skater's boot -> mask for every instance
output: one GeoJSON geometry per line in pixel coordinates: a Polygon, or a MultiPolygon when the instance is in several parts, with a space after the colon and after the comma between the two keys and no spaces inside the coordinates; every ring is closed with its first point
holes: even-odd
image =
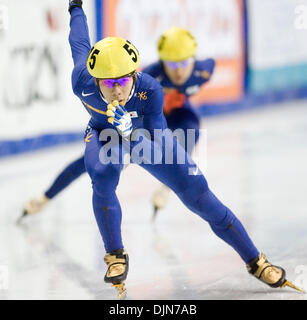
{"type": "Polygon", "coordinates": [[[31,215],[40,212],[46,205],[50,199],[45,195],[44,194],[35,198],[34,198],[27,203],[24,207],[22,215],[18,220],[18,222],[24,217],[28,215],[31,215]]]}
{"type": "Polygon", "coordinates": [[[104,260],[108,268],[104,278],[104,281],[108,283],[112,283],[113,287],[114,285],[118,291],[118,298],[123,299],[126,294],[126,290],[124,287],[124,282],[126,279],[129,267],[129,258],[127,252],[123,249],[119,249],[108,253],[105,255],[104,260]]]}
{"type": "Polygon", "coordinates": [[[152,200],[153,205],[154,209],[153,216],[153,220],[155,219],[158,211],[166,206],[169,199],[170,191],[170,189],[164,185],[162,185],[154,194],[152,200]]]}
{"type": "Polygon", "coordinates": [[[259,256],[254,259],[248,264],[246,265],[249,273],[253,275],[258,279],[270,286],[274,288],[278,288],[278,287],[282,288],[288,286],[299,291],[304,292],[303,290],[295,286],[290,282],[286,278],[286,273],[284,269],[278,266],[273,265],[269,262],[264,254],[260,252],[259,256]]]}

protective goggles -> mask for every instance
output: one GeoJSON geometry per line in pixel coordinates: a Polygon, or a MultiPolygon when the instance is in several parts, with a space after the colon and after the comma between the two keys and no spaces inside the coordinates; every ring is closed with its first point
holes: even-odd
{"type": "Polygon", "coordinates": [[[113,88],[115,84],[116,83],[120,85],[121,87],[125,87],[130,81],[131,80],[131,76],[126,76],[121,78],[115,79],[101,79],[100,82],[105,86],[109,88],[113,88]]]}
{"type": "Polygon", "coordinates": [[[188,58],[188,59],[177,62],[169,61],[164,61],[165,65],[170,68],[173,69],[184,68],[186,67],[194,61],[194,59],[195,58],[192,57],[188,58]]]}

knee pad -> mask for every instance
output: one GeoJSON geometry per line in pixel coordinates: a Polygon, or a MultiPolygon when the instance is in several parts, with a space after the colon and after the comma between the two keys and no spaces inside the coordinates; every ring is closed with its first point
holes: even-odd
{"type": "Polygon", "coordinates": [[[181,198],[182,200],[190,210],[197,214],[203,219],[207,221],[212,227],[224,229],[231,225],[231,224],[235,219],[235,217],[231,211],[224,205],[221,202],[211,191],[207,184],[196,184],[181,194],[181,198]]]}
{"type": "Polygon", "coordinates": [[[105,196],[105,195],[115,191],[117,187],[119,180],[120,174],[122,167],[122,165],[117,165],[111,164],[103,165],[99,163],[95,166],[95,167],[91,175],[92,182],[93,188],[96,193],[101,196],[105,196]]]}
{"type": "Polygon", "coordinates": [[[186,206],[192,211],[200,215],[202,209],[200,203],[201,205],[200,200],[203,196],[209,190],[207,182],[203,175],[198,175],[200,176],[191,176],[191,182],[192,182],[183,192],[177,193],[177,195],[186,206]]]}
{"type": "Polygon", "coordinates": [[[233,214],[209,189],[199,198],[198,204],[201,211],[200,216],[210,223],[217,227],[224,228],[228,226],[234,218],[235,218],[233,214]]]}

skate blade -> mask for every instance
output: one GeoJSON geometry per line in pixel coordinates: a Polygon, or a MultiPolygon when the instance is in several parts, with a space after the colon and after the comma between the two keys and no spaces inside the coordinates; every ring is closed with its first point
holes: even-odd
{"type": "Polygon", "coordinates": [[[16,220],[16,224],[18,225],[23,221],[24,217],[28,215],[28,212],[25,210],[24,210],[22,215],[16,220]]]}
{"type": "Polygon", "coordinates": [[[125,299],[127,294],[127,291],[125,287],[124,288],[125,284],[126,283],[122,283],[118,284],[112,284],[112,287],[115,287],[117,289],[118,293],[118,298],[121,300],[125,299]]]}
{"type": "Polygon", "coordinates": [[[304,293],[306,292],[302,289],[296,286],[292,283],[289,281],[287,280],[279,287],[282,288],[286,286],[288,286],[300,292],[304,293]]]}
{"type": "Polygon", "coordinates": [[[156,219],[157,214],[160,208],[156,206],[154,206],[153,214],[152,217],[152,221],[155,221],[156,219]]]}

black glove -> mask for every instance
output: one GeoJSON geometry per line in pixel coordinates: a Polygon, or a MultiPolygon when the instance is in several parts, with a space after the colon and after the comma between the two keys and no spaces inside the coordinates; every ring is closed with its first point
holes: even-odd
{"type": "Polygon", "coordinates": [[[82,8],[82,0],[69,0],[69,8],[68,10],[71,14],[71,11],[74,9],[72,8],[78,7],[82,8]]]}

